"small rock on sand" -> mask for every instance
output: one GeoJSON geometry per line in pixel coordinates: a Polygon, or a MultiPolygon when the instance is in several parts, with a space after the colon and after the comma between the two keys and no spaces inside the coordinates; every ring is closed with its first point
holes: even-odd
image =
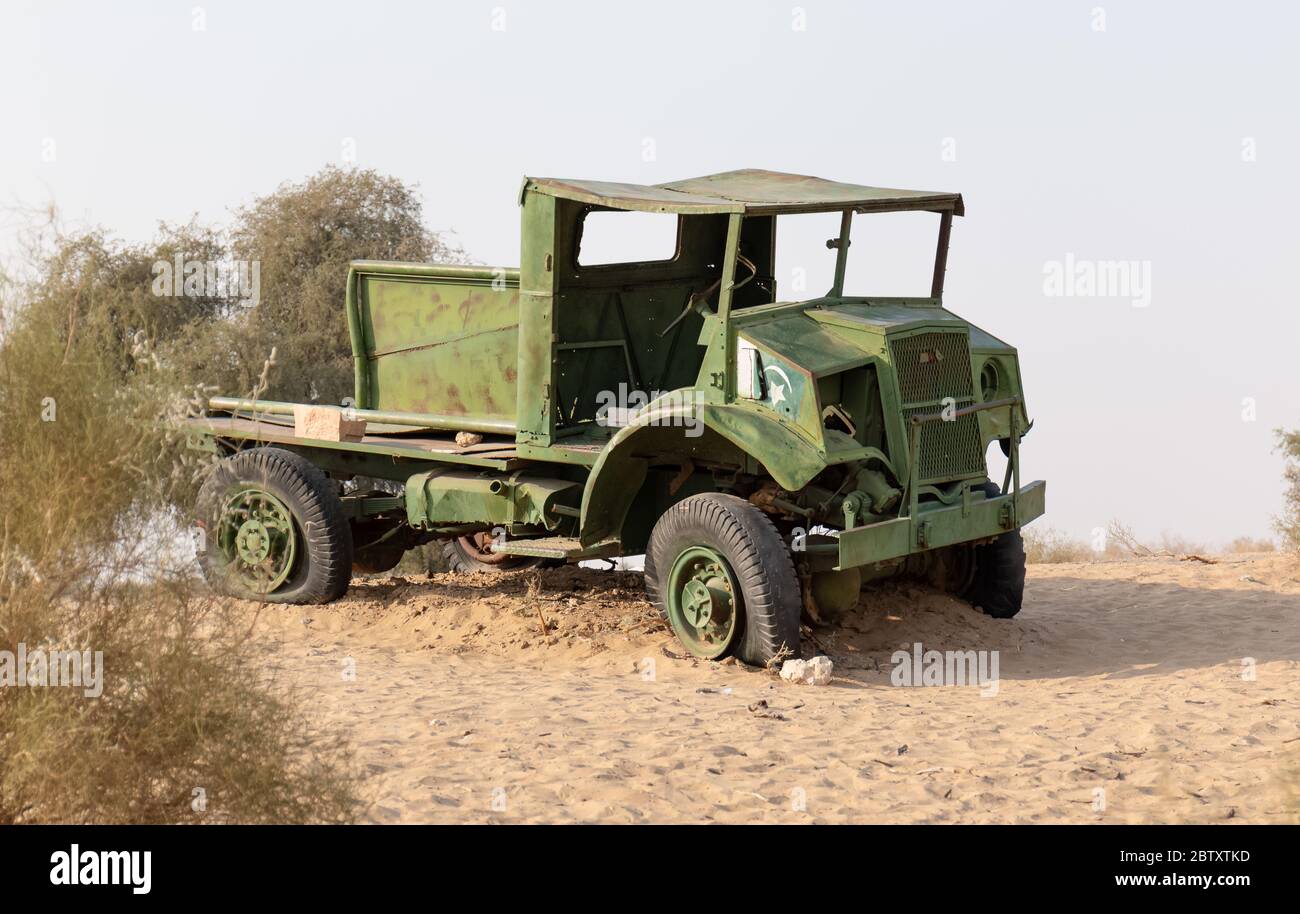
{"type": "Polygon", "coordinates": [[[807,660],[796,659],[788,660],[783,664],[780,673],[781,678],[788,681],[816,685],[824,685],[830,682],[833,666],[832,661],[824,655],[807,660]]]}

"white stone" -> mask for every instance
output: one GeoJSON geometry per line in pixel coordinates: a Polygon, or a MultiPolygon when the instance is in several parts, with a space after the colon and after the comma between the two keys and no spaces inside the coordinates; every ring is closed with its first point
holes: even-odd
{"type": "Polygon", "coordinates": [[[833,664],[829,657],[821,655],[808,660],[794,659],[785,661],[780,671],[781,678],[788,681],[816,685],[824,685],[829,683],[832,674],[833,664]]]}
{"type": "Polygon", "coordinates": [[[784,661],[780,671],[780,677],[785,680],[790,681],[801,681],[804,675],[805,667],[805,661],[798,659],[784,661]]]}
{"type": "Polygon", "coordinates": [[[831,680],[833,668],[833,664],[829,657],[819,655],[808,662],[811,668],[812,684],[817,685],[825,685],[831,680]]]}

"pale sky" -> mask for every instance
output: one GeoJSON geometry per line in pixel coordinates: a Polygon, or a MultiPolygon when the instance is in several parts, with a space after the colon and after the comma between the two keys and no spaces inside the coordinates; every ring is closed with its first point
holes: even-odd
{"type": "MultiPolygon", "coordinates": [[[[1165,531],[1217,545],[1237,535],[1267,536],[1283,490],[1270,429],[1300,426],[1300,302],[1295,291],[1300,145],[1300,12],[1276,3],[1054,3],[642,2],[275,3],[225,2],[0,2],[0,250],[13,251],[17,207],[56,203],[70,224],[99,224],[130,240],[146,240],[158,221],[223,220],[231,207],[345,158],[419,185],[431,228],[452,229],[475,260],[516,265],[520,245],[516,193],[523,174],[654,183],[748,166],[791,171],[857,183],[964,193],[968,213],[953,228],[946,306],[1018,347],[1034,429],[1023,444],[1024,477],[1048,479],[1048,515],[1037,523],[1080,537],[1118,517],[1150,539],[1165,531]],[[1046,295],[1044,270],[1073,262],[1134,261],[1150,283],[1116,297],[1046,295]]],[[[807,270],[811,298],[827,283],[824,230],[785,232],[780,271],[807,270]]]]}

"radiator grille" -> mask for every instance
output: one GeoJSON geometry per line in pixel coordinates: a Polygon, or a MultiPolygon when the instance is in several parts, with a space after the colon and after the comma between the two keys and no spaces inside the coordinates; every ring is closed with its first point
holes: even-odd
{"type": "MultiPolygon", "coordinates": [[[[951,398],[958,409],[974,403],[973,382],[967,335],[965,331],[927,332],[889,341],[905,420],[914,415],[942,412],[945,398],[951,398]]],[[[930,422],[921,426],[919,442],[919,464],[916,471],[919,483],[938,482],[986,475],[986,466],[980,440],[978,416],[970,414],[951,421],[930,422]]]]}

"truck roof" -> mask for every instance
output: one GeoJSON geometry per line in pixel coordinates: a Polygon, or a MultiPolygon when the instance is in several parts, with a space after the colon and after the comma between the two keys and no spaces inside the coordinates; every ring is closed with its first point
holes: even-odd
{"type": "Polygon", "coordinates": [[[754,169],[743,169],[654,185],[647,185],[575,179],[525,177],[519,199],[529,190],[611,209],[687,214],[738,213],[758,215],[853,210],[858,213],[921,210],[965,215],[961,194],[873,187],[837,182],[817,177],[754,169]]]}

